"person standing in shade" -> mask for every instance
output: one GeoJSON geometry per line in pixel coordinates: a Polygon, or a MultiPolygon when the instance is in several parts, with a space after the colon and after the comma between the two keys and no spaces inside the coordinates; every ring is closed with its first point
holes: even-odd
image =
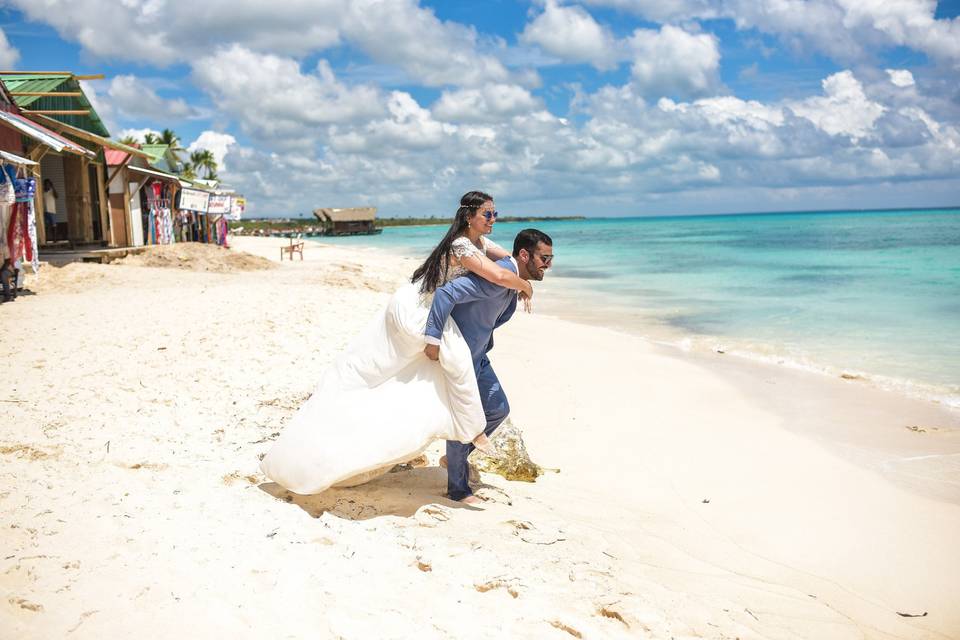
{"type": "Polygon", "coordinates": [[[43,182],[44,214],[44,218],[47,241],[56,241],[56,218],[58,194],[51,180],[46,178],[43,182]]]}

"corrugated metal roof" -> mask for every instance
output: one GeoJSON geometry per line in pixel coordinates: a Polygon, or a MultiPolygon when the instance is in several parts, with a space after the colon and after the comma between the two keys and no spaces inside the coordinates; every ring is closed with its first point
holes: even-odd
{"type": "Polygon", "coordinates": [[[66,148],[67,150],[77,154],[93,157],[94,153],[84,147],[37,123],[27,119],[21,115],[0,110],[0,119],[12,126],[23,134],[40,142],[59,152],[66,148]]]}
{"type": "Polygon", "coordinates": [[[170,145],[162,144],[142,144],[141,147],[142,151],[147,154],[150,158],[151,163],[155,163],[163,159],[170,145]]]}
{"type": "Polygon", "coordinates": [[[89,115],[49,114],[53,118],[65,123],[104,137],[110,137],[108,131],[85,94],[79,82],[72,75],[25,74],[3,74],[0,78],[12,94],[19,92],[81,92],[81,96],[24,96],[12,95],[16,103],[21,109],[36,110],[80,110],[89,109],[89,115]]]}
{"type": "Polygon", "coordinates": [[[160,177],[170,181],[174,181],[182,184],[182,182],[177,175],[151,168],[146,168],[134,166],[127,167],[132,171],[160,177]]]}
{"type": "Polygon", "coordinates": [[[123,164],[130,154],[126,153],[126,152],[114,149],[106,148],[104,151],[107,165],[112,166],[123,164]]]}

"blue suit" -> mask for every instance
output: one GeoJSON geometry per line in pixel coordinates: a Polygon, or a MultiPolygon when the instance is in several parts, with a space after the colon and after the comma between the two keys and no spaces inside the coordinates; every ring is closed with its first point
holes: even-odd
{"type": "MultiPolygon", "coordinates": [[[[487,356],[493,345],[493,331],[511,318],[516,308],[517,300],[516,291],[498,286],[472,273],[450,281],[436,290],[424,333],[427,341],[438,345],[447,316],[453,317],[470,349],[487,424],[484,434],[491,435],[509,414],[509,405],[505,394],[487,356]]],[[[448,493],[451,499],[460,500],[472,494],[468,481],[468,467],[467,458],[474,449],[474,445],[447,440],[448,493]]],[[[516,273],[517,269],[512,260],[507,256],[496,263],[516,273]]]]}

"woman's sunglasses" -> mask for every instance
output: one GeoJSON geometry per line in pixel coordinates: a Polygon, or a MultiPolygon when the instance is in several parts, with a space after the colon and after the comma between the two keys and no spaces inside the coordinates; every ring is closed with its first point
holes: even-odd
{"type": "Polygon", "coordinates": [[[498,211],[485,211],[487,212],[483,212],[483,214],[487,221],[498,218],[498,211]]]}

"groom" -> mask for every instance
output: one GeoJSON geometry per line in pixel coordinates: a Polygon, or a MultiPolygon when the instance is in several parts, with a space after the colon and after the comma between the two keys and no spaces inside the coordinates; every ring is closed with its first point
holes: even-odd
{"type": "MultiPolygon", "coordinates": [[[[515,291],[494,284],[472,273],[447,283],[436,290],[425,330],[425,353],[431,360],[438,360],[440,337],[448,315],[453,317],[471,351],[482,404],[487,422],[484,434],[491,435],[509,414],[509,403],[487,356],[493,345],[493,331],[511,318],[516,308],[517,296],[515,291]]],[[[553,262],[552,241],[547,234],[535,229],[525,229],[516,235],[512,255],[499,260],[497,264],[517,273],[522,279],[540,281],[553,262]]],[[[472,492],[468,483],[468,456],[475,448],[473,444],[447,441],[448,494],[451,499],[474,505],[480,501],[472,492]]]]}

